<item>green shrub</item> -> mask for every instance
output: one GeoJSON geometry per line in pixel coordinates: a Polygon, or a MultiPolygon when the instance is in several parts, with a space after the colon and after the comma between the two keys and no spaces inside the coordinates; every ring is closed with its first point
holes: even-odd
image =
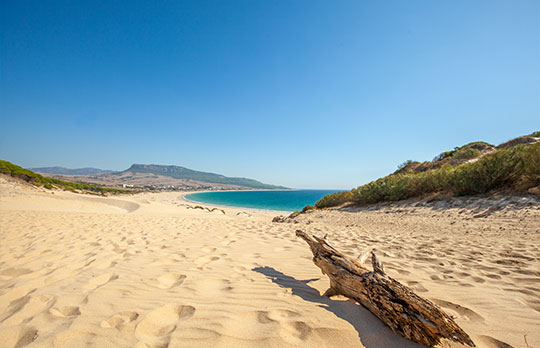
{"type": "Polygon", "coordinates": [[[351,192],[347,191],[342,191],[344,192],[338,192],[330,194],[325,196],[315,203],[315,207],[321,209],[319,208],[324,208],[328,207],[337,206],[350,201],[351,199],[351,192]]]}
{"type": "Polygon", "coordinates": [[[48,189],[51,189],[55,187],[74,192],[78,191],[88,191],[102,194],[109,193],[117,194],[122,193],[129,193],[130,191],[91,185],[71,182],[69,182],[57,179],[45,177],[41,175],[13,164],[7,161],[0,160],[0,173],[12,176],[23,180],[36,186],[42,186],[48,189]]]}
{"type": "Polygon", "coordinates": [[[459,160],[467,160],[479,157],[481,155],[481,151],[477,149],[469,147],[458,150],[453,156],[453,158],[459,160]]]}
{"type": "MultiPolygon", "coordinates": [[[[495,189],[504,189],[523,190],[540,184],[540,142],[530,145],[519,145],[505,149],[500,149],[481,158],[477,161],[463,164],[455,167],[449,165],[419,173],[410,172],[393,174],[354,189],[349,192],[340,192],[331,194],[324,197],[315,204],[316,208],[330,207],[349,202],[360,204],[368,204],[386,201],[397,201],[439,192],[447,192],[458,196],[463,195],[483,194],[495,189]]],[[[476,149],[465,149],[456,150],[456,156],[461,150],[463,158],[476,157],[476,149]]]]}
{"type": "Polygon", "coordinates": [[[449,151],[444,152],[440,154],[434,158],[433,158],[432,162],[435,162],[440,161],[449,157],[452,157],[457,151],[457,147],[456,149],[449,151]]]}
{"type": "Polygon", "coordinates": [[[316,209],[315,207],[310,205],[306,205],[302,210],[302,213],[304,213],[310,210],[312,210],[316,209]]]}

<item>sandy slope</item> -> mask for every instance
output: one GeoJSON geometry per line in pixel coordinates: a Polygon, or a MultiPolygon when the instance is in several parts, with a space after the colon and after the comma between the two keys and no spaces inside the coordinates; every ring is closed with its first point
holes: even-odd
{"type": "Polygon", "coordinates": [[[447,309],[480,347],[504,347],[500,340],[516,347],[527,347],[540,347],[540,213],[538,205],[518,210],[502,210],[486,218],[471,219],[471,214],[455,209],[420,208],[368,211],[352,213],[316,212],[299,218],[297,223],[271,223],[272,213],[259,212],[225,208],[225,213],[189,209],[178,193],[145,194],[128,197],[101,198],[61,192],[45,192],[0,178],[0,342],[2,347],[375,347],[420,347],[397,336],[363,308],[343,298],[327,299],[319,295],[329,284],[312,262],[309,247],[293,236],[297,227],[318,234],[329,233],[329,242],[354,256],[367,247],[375,247],[390,274],[447,309]]]}

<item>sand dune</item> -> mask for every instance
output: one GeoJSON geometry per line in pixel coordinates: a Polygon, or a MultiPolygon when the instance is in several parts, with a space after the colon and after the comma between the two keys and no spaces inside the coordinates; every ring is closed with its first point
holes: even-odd
{"type": "Polygon", "coordinates": [[[329,299],[319,295],[328,287],[328,281],[311,261],[311,253],[305,244],[293,236],[297,227],[319,235],[327,233],[330,243],[354,256],[367,248],[373,248],[381,257],[389,274],[438,304],[451,314],[480,347],[540,347],[540,210],[537,204],[518,210],[500,210],[486,218],[471,218],[475,212],[456,208],[440,210],[421,207],[355,212],[315,212],[298,218],[296,223],[272,223],[273,213],[224,208],[225,214],[190,208],[178,193],[145,194],[110,198],[77,195],[72,193],[43,191],[0,178],[0,341],[4,347],[385,347],[421,347],[394,334],[368,311],[343,297],[329,299]]]}

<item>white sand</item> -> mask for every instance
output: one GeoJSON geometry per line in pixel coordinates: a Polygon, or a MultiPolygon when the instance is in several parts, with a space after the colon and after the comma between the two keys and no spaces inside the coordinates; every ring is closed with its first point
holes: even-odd
{"type": "Polygon", "coordinates": [[[226,214],[189,209],[178,193],[146,194],[106,198],[38,190],[0,177],[0,347],[386,347],[421,347],[396,335],[366,310],[345,298],[328,299],[319,296],[328,286],[328,280],[312,262],[310,250],[304,242],[293,236],[297,227],[318,235],[329,233],[328,241],[340,250],[355,256],[367,247],[375,247],[390,275],[437,303],[450,312],[480,347],[504,347],[500,341],[519,347],[540,347],[540,210],[535,206],[517,211],[505,210],[483,219],[472,219],[465,211],[416,208],[400,212],[377,211],[353,213],[317,212],[301,217],[298,223],[271,223],[274,213],[224,208],[226,214]]]}

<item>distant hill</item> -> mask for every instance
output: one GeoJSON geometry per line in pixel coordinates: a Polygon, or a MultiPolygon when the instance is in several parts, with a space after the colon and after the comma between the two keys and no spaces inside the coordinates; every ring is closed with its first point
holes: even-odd
{"type": "MultiPolygon", "coordinates": [[[[369,204],[381,202],[396,201],[442,193],[458,196],[484,194],[496,190],[518,193],[540,192],[540,132],[535,132],[529,135],[519,137],[496,146],[483,142],[473,142],[438,155],[431,161],[420,162],[409,160],[402,163],[394,173],[356,188],[349,191],[339,192],[325,196],[315,204],[315,208],[322,208],[338,206],[346,203],[355,204],[369,204]]],[[[306,206],[305,211],[314,207],[306,206]]]]}
{"type": "Polygon", "coordinates": [[[23,180],[32,185],[49,189],[60,189],[82,193],[91,193],[104,195],[109,194],[130,193],[130,191],[119,189],[106,187],[95,185],[66,181],[53,178],[45,177],[39,174],[11,163],[11,162],[0,160],[0,174],[4,174],[15,178],[23,180]]]}
{"type": "Polygon", "coordinates": [[[122,171],[114,171],[91,168],[70,169],[58,166],[53,167],[31,168],[31,170],[49,177],[61,180],[93,185],[103,185],[117,187],[132,187],[145,190],[198,190],[227,189],[231,190],[246,189],[285,189],[285,187],[266,184],[252,179],[237,177],[229,177],[218,174],[198,171],[175,165],[134,164],[129,168],[122,171]]]}
{"type": "Polygon", "coordinates": [[[105,170],[94,168],[82,168],[72,169],[56,166],[54,167],[30,168],[29,169],[35,172],[46,174],[67,175],[90,175],[105,174],[112,173],[115,171],[109,170],[105,170]]]}
{"type": "Polygon", "coordinates": [[[130,168],[117,174],[134,173],[146,173],[170,177],[183,180],[191,180],[199,182],[238,186],[257,189],[285,189],[286,187],[265,184],[252,179],[237,177],[228,177],[223,175],[212,173],[197,171],[176,165],[133,164],[130,168]]]}

